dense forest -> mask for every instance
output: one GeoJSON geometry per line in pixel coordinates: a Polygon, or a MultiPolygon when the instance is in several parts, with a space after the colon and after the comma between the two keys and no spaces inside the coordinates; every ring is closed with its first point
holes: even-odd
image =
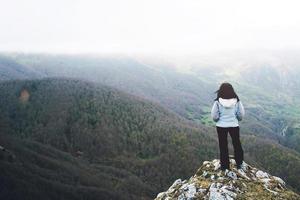
{"type": "MultiPolygon", "coordinates": [[[[46,187],[50,180],[54,191],[61,190],[60,186],[70,187],[70,193],[74,195],[71,191],[80,186],[87,193],[92,189],[97,191],[95,195],[111,198],[110,193],[115,195],[123,193],[122,198],[135,199],[142,196],[150,198],[162,187],[166,186],[177,176],[187,176],[196,169],[201,161],[217,155],[216,141],[202,129],[192,126],[160,106],[103,86],[97,87],[92,84],[74,80],[55,80],[32,81],[16,81],[1,83],[1,125],[2,145],[15,155],[14,163],[4,162],[7,166],[2,168],[3,174],[8,175],[0,177],[14,185],[24,181],[28,182],[29,189],[19,188],[21,193],[26,191],[38,195],[42,195],[43,191],[29,186],[41,181],[40,187],[46,187]]],[[[12,192],[9,187],[6,193],[5,186],[1,194],[12,192]]]]}
{"type": "Polygon", "coordinates": [[[276,142],[300,152],[300,131],[299,126],[300,110],[298,106],[300,102],[299,81],[300,72],[299,67],[300,61],[294,53],[287,53],[283,52],[259,55],[254,52],[250,55],[239,52],[234,55],[216,55],[211,58],[202,57],[196,59],[192,57],[180,61],[180,58],[166,59],[141,57],[119,56],[63,55],[31,54],[7,54],[3,56],[3,62],[18,66],[15,71],[7,71],[5,80],[12,78],[26,79],[52,77],[68,77],[86,80],[107,85],[137,96],[145,98],[158,103],[185,118],[196,123],[213,127],[213,123],[209,115],[211,106],[215,96],[214,92],[222,81],[230,81],[235,87],[246,107],[248,119],[243,122],[244,133],[250,133],[262,137],[266,137],[276,142]]]}
{"type": "MultiPolygon", "coordinates": [[[[177,177],[186,178],[193,174],[203,161],[218,157],[218,148],[214,129],[208,126],[194,123],[165,108],[158,104],[137,96],[131,95],[104,85],[73,79],[49,79],[37,80],[2,81],[0,85],[0,110],[1,114],[0,145],[6,149],[0,153],[1,178],[1,199],[34,199],[38,198],[49,199],[152,199],[162,188],[166,189],[177,177]]],[[[245,159],[251,163],[285,179],[292,189],[299,191],[299,176],[300,158],[299,153],[275,143],[270,139],[263,139],[247,132],[242,138],[245,150],[245,159]]]]}

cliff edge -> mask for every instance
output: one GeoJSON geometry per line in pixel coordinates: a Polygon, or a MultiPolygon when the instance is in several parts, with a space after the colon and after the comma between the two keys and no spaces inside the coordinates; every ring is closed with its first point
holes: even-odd
{"type": "Polygon", "coordinates": [[[234,159],[230,159],[230,170],[222,171],[220,169],[220,161],[216,159],[211,161],[204,161],[202,166],[197,171],[195,175],[188,180],[177,179],[167,191],[159,193],[155,199],[156,200],[196,200],[200,199],[209,200],[232,200],[237,199],[242,200],[278,200],[299,200],[300,196],[286,187],[286,183],[280,178],[269,174],[268,173],[251,166],[244,162],[243,161],[242,169],[236,169],[234,159]]]}

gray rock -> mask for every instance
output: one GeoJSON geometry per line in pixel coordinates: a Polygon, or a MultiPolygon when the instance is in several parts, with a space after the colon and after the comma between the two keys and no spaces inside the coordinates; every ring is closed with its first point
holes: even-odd
{"type": "Polygon", "coordinates": [[[269,178],[269,177],[268,173],[264,172],[260,170],[258,170],[255,175],[257,175],[255,176],[259,179],[265,178],[269,178]]]}
{"type": "Polygon", "coordinates": [[[234,180],[238,179],[237,178],[237,174],[235,172],[231,171],[229,171],[226,175],[230,178],[234,180]]]}

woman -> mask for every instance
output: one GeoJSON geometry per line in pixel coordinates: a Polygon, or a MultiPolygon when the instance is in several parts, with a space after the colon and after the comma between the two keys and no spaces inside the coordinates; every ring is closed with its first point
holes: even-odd
{"type": "Polygon", "coordinates": [[[229,169],[229,160],[228,149],[227,136],[228,131],[232,139],[232,143],[234,148],[234,155],[236,163],[237,168],[241,169],[243,161],[243,151],[240,140],[239,125],[238,121],[241,121],[245,113],[243,105],[239,98],[235,92],[231,84],[227,83],[222,83],[218,91],[216,91],[217,95],[211,111],[212,118],[216,123],[216,127],[218,135],[220,155],[221,170],[229,169]]]}

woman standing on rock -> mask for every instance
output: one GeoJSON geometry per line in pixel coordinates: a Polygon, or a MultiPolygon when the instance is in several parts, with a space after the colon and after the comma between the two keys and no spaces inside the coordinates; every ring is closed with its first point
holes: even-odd
{"type": "Polygon", "coordinates": [[[229,169],[229,164],[228,145],[227,138],[228,132],[232,138],[232,142],[234,149],[234,155],[236,163],[238,169],[240,169],[243,162],[243,151],[240,140],[239,125],[238,121],[241,121],[245,113],[243,105],[238,96],[235,92],[231,84],[227,83],[222,83],[218,91],[216,91],[217,97],[214,102],[211,112],[211,116],[216,123],[216,127],[218,135],[220,155],[221,170],[229,169]]]}

